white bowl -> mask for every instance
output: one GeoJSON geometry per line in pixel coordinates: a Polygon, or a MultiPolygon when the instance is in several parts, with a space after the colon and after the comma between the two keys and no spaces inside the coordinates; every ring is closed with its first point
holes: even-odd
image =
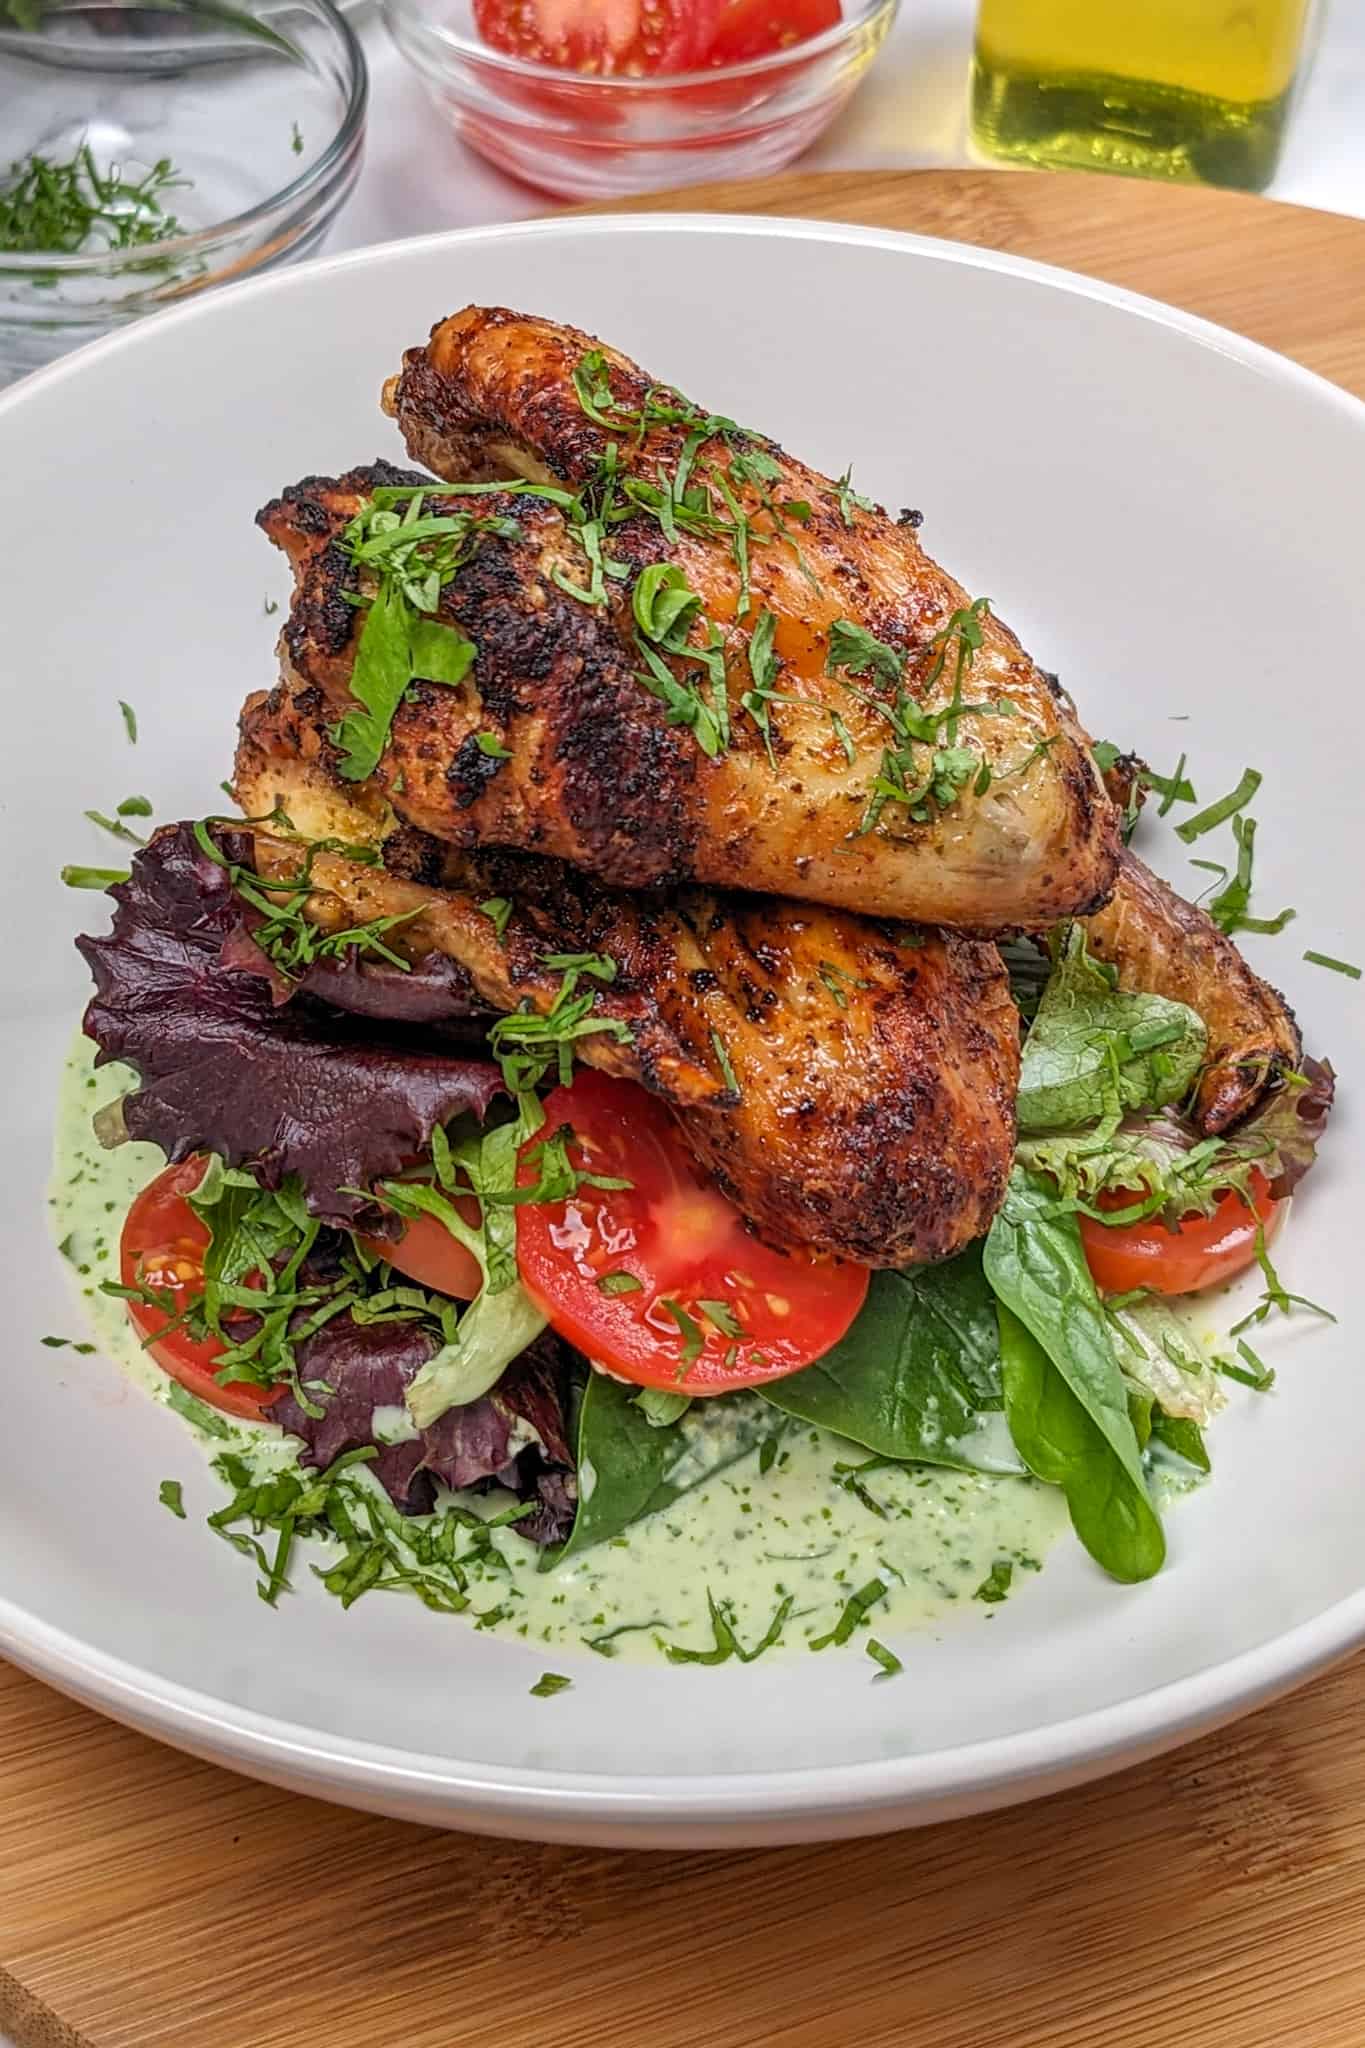
{"type": "MultiPolygon", "coordinates": [[[[7,1080],[7,1404],[0,1450],[0,1650],[68,1692],[166,1740],[275,1782],[426,1822],[589,1843],[738,1845],[873,1831],[1013,1801],[1136,1761],[1296,1685],[1365,1635],[1365,1407],[1353,1286],[1365,1168],[1354,1134],[1365,990],[1301,962],[1304,946],[1360,959],[1365,949],[1356,837],[1365,709],[1356,674],[1365,621],[1359,552],[1365,409],[1327,384],[1233,336],[1105,286],[974,249],[826,225],[670,217],[533,223],[370,250],[236,288],[92,346],[0,399],[8,775],[0,815],[7,969],[1,1021],[7,1080]],[[251,525],[255,507],[296,477],[399,450],[376,405],[381,381],[438,316],[471,299],[541,310],[599,332],[711,406],[764,427],[834,474],[852,460],[860,489],[925,510],[927,544],[1063,674],[1092,728],[1167,765],[1185,747],[1209,796],[1262,767],[1258,883],[1269,907],[1298,903],[1298,923],[1247,950],[1299,1007],[1311,1048],[1336,1061],[1345,1100],[1282,1246],[1287,1284],[1336,1308],[1341,1323],[1276,1338],[1277,1393],[1237,1400],[1213,1432],[1214,1482],[1170,1513],[1167,1570],[1137,1590],[1107,1582],[1069,1541],[1006,1607],[900,1643],[907,1676],[878,1685],[860,1656],[683,1671],[582,1657],[558,1699],[529,1698],[542,1656],[400,1600],[365,1602],[347,1615],[318,1590],[268,1611],[240,1560],[201,1527],[216,1490],[177,1422],[100,1359],[39,1348],[42,1332],[75,1333],[77,1311],[42,1215],[53,1091],[85,986],[70,938],[104,906],[56,886],[62,861],[107,858],[79,817],[137,785],[167,818],[211,806],[243,693],[269,679],[282,571],[251,525]],[[187,1472],[185,1525],[157,1505],[158,1480],[187,1472]],[[116,699],[135,704],[143,737],[129,753],[116,699]]],[[[1185,851],[1162,827],[1155,860],[1189,885],[1185,851]]]]}

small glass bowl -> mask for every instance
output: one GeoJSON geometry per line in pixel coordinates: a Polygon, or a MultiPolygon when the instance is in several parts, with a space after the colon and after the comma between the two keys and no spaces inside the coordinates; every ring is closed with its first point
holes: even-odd
{"type": "Polygon", "coordinates": [[[557,196],[576,199],[609,199],[709,178],[761,174],[779,169],[810,145],[840,110],[870,67],[896,14],[899,0],[850,0],[841,23],[802,43],[750,62],[670,76],[586,76],[504,54],[478,38],[469,0],[383,0],[383,15],[393,39],[461,138],[496,165],[557,196]]]}
{"type": "MultiPolygon", "coordinates": [[[[67,166],[84,147],[102,181],[117,173],[123,193],[165,164],[177,180],[158,191],[154,229],[167,214],[178,232],[123,248],[107,246],[116,231],[102,227],[74,254],[0,248],[0,384],[42,365],[83,341],[212,287],[315,251],[353,187],[361,164],[367,91],[366,64],[353,30],[330,0],[149,0],[142,7],[105,0],[0,0],[0,194],[34,156],[67,166]]],[[[127,211],[134,202],[115,193],[112,209],[127,211]]]]}

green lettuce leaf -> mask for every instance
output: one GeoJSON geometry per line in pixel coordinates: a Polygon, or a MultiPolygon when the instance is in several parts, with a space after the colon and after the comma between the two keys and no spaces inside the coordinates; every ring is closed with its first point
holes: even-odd
{"type": "Polygon", "coordinates": [[[1187,1006],[1156,995],[1118,990],[1113,969],[1089,955],[1083,928],[1076,924],[1069,932],[1042,997],[1024,1047],[1018,1099],[1019,1130],[1024,1134],[1069,1130],[1137,1109],[1156,1108],[1177,1100],[1187,1092],[1203,1061],[1208,1036],[1202,1020],[1187,1006]]]}

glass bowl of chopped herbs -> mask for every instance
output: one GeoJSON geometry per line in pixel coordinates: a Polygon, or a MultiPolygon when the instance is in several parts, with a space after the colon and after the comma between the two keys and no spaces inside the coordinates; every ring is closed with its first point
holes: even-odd
{"type": "Polygon", "coordinates": [[[213,286],[314,253],[350,193],[361,163],[367,91],[365,62],[353,31],[330,0],[157,0],[145,6],[108,4],[108,0],[0,0],[0,384],[41,366],[81,342],[213,286]]]}

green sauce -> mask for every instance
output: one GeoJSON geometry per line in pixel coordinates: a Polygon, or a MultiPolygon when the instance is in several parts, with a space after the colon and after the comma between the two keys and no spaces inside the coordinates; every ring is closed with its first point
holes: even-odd
{"type": "MultiPolygon", "coordinates": [[[[599,1644],[600,1654],[658,1661],[669,1644],[706,1651],[713,1642],[707,1595],[732,1607],[735,1632],[746,1647],[760,1640],[783,1600],[792,1597],[781,1645],[795,1650],[833,1629],[852,1594],[877,1578],[887,1589],[849,1641],[855,1652],[870,1632],[883,1638],[962,1615],[983,1622],[995,1608],[973,1597],[999,1562],[1013,1565],[1013,1597],[1025,1597],[1029,1575],[1067,1524],[1062,1495],[1027,1479],[983,1477],[920,1466],[889,1466],[850,1474],[869,1456],[861,1447],[773,1412],[781,1442],[765,1473],[755,1449],[668,1508],[556,1570],[540,1571],[541,1555],[507,1528],[493,1532],[493,1557],[473,1574],[469,1622],[561,1651],[599,1644]]],[[[119,1233],[127,1206],[165,1162],[154,1147],[130,1144],[105,1153],[90,1130],[95,1111],[127,1090],[133,1078],[118,1066],[92,1072],[90,1045],[82,1037],[67,1064],[59,1106],[49,1214],[101,1349],[156,1399],[165,1400],[166,1379],[141,1350],[121,1301],[100,1294],[100,1281],[117,1277],[119,1233]]],[[[292,1465],[297,1442],[271,1427],[232,1423],[230,1438],[198,1439],[210,1457],[232,1449],[262,1472],[292,1465]]],[[[460,1504],[486,1516],[507,1505],[504,1496],[460,1497],[460,1504]]],[[[329,1561],[322,1545],[305,1552],[307,1561],[329,1561]]],[[[307,1582],[302,1558],[292,1568],[295,1585],[307,1582]]]]}

